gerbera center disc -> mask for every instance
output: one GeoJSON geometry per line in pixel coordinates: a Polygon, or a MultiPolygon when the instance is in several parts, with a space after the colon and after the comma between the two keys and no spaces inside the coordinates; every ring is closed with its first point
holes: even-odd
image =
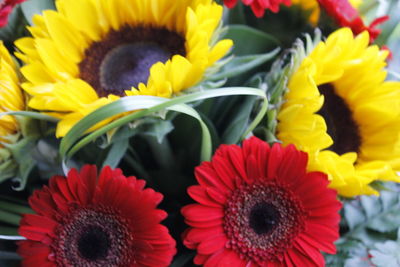
{"type": "Polygon", "coordinates": [[[324,103],[318,114],[324,117],[327,125],[327,131],[333,140],[333,145],[329,149],[340,155],[349,152],[359,152],[361,144],[361,140],[358,126],[352,117],[352,113],[348,106],[342,98],[335,93],[334,86],[331,84],[324,84],[317,87],[322,95],[324,95],[324,103]]]}
{"type": "Polygon", "coordinates": [[[130,248],[132,244],[132,237],[125,221],[115,211],[102,207],[97,207],[93,208],[85,208],[74,211],[71,216],[65,219],[64,223],[59,226],[57,241],[54,246],[55,256],[58,262],[63,264],[63,266],[127,266],[132,260],[133,256],[130,248]]]}
{"type": "Polygon", "coordinates": [[[300,202],[285,186],[274,183],[257,183],[250,185],[245,185],[234,191],[227,204],[225,211],[224,229],[230,241],[229,246],[243,257],[254,260],[258,259],[260,264],[266,261],[276,261],[292,243],[292,240],[304,229],[306,214],[300,202]]]}
{"type": "Polygon", "coordinates": [[[108,234],[100,227],[95,225],[88,225],[81,235],[78,241],[78,250],[81,256],[86,259],[93,261],[107,257],[107,253],[110,246],[110,242],[108,234]]]}
{"type": "Polygon", "coordinates": [[[249,224],[252,229],[259,235],[268,233],[272,231],[278,224],[280,215],[278,209],[274,205],[264,202],[260,202],[262,203],[258,203],[252,207],[249,218],[249,224]]]}
{"type": "Polygon", "coordinates": [[[80,77],[91,85],[97,92],[99,96],[105,96],[112,94],[123,96],[125,90],[129,90],[133,87],[137,87],[141,83],[146,83],[150,73],[150,69],[152,65],[158,62],[164,63],[175,55],[180,55],[185,56],[185,39],[179,34],[164,28],[160,28],[140,25],[142,26],[125,26],[118,30],[112,30],[101,40],[92,44],[85,52],[84,60],[79,64],[80,72],[80,77]]]}

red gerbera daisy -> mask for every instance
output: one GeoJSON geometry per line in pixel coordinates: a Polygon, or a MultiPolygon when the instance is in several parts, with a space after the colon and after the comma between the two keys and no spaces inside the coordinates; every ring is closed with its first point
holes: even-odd
{"type": "Polygon", "coordinates": [[[376,19],[368,26],[365,25],[357,10],[350,4],[349,0],[318,0],[318,2],[322,8],[326,11],[326,13],[334,19],[339,26],[344,27],[350,27],[355,35],[357,35],[365,31],[369,32],[371,44],[379,35],[382,30],[375,28],[380,24],[381,24],[390,18],[387,16],[380,17],[376,19]]]}
{"type": "MultiPolygon", "coordinates": [[[[250,6],[252,10],[256,17],[262,17],[264,14],[266,9],[268,9],[275,13],[279,11],[279,5],[282,4],[289,6],[291,5],[291,0],[242,0],[242,1],[245,5],[250,6]]],[[[224,4],[229,8],[232,8],[237,4],[238,0],[224,0],[224,4]]]]}
{"type": "Polygon", "coordinates": [[[27,0],[0,0],[0,27],[3,27],[7,25],[8,21],[8,17],[9,15],[12,11],[15,6],[16,5],[25,1],[27,0]]]}
{"type": "Polygon", "coordinates": [[[21,221],[19,231],[20,235],[26,237],[27,241],[20,242],[18,252],[23,258],[23,266],[158,266],[168,266],[176,252],[175,242],[169,234],[167,228],[159,223],[168,215],[163,211],[156,208],[164,196],[151,189],[143,189],[146,183],[133,177],[125,177],[120,169],[113,170],[109,167],[104,167],[98,178],[96,166],[85,165],[79,174],[74,168],[68,173],[68,177],[56,176],[49,181],[49,187],[45,186],[42,190],[35,191],[29,202],[36,214],[25,215],[21,221]]]}
{"type": "Polygon", "coordinates": [[[306,172],[307,154],[296,150],[292,145],[284,148],[278,143],[271,148],[264,142],[254,137],[243,143],[242,149],[236,145],[223,145],[218,149],[211,162],[205,162],[194,171],[199,185],[188,188],[189,195],[200,204],[186,205],[182,210],[186,223],[192,227],[184,233],[184,244],[189,248],[198,250],[194,260],[196,264],[204,264],[204,266],[233,266],[237,267],[260,266],[308,266],[324,266],[324,259],[319,250],[335,254],[336,249],[333,243],[339,236],[338,230],[340,218],[338,212],[341,207],[335,190],[327,188],[328,182],[326,175],[319,172],[306,172]]]}

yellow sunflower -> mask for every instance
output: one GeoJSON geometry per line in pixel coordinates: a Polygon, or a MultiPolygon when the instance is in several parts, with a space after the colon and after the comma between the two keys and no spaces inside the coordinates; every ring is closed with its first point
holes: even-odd
{"type": "Polygon", "coordinates": [[[309,153],[310,158],[309,169],[326,172],[331,180],[331,187],[337,189],[341,195],[349,197],[362,194],[378,194],[370,185],[374,180],[400,181],[396,173],[400,168],[400,82],[386,81],[385,60],[389,52],[380,50],[377,46],[369,46],[369,36],[366,31],[354,38],[350,29],[342,28],[331,34],[325,42],[320,42],[313,50],[301,63],[299,67],[290,78],[288,86],[288,91],[284,96],[285,101],[278,114],[277,136],[284,144],[294,144],[300,149],[309,153]]]}
{"type": "MultiPolygon", "coordinates": [[[[320,8],[318,3],[317,0],[292,0],[292,4],[294,5],[298,5],[304,10],[311,11],[310,15],[309,20],[313,25],[317,25],[320,15],[320,8]]],[[[363,0],[351,0],[349,1],[353,7],[357,9],[361,4],[363,0]]]]}
{"type": "Polygon", "coordinates": [[[29,103],[29,107],[51,113],[61,119],[57,127],[57,137],[64,136],[73,125],[88,113],[125,95],[150,95],[168,98],[200,82],[204,77],[208,68],[225,55],[232,45],[232,40],[216,41],[216,33],[220,24],[223,8],[211,0],[94,0],[56,0],[57,11],[45,10],[41,16],[37,15],[33,18],[34,26],[28,28],[33,36],[17,40],[16,45],[21,52],[16,54],[26,64],[21,71],[28,81],[22,86],[32,97],[29,103]]]}
{"type": "MultiPolygon", "coordinates": [[[[0,112],[17,111],[24,110],[25,105],[24,98],[23,94],[19,85],[19,78],[17,72],[17,68],[16,64],[6,48],[5,47],[2,41],[0,41],[0,112]]],[[[0,117],[0,142],[9,142],[7,137],[18,132],[19,128],[19,124],[13,116],[6,115],[0,117]]]]}

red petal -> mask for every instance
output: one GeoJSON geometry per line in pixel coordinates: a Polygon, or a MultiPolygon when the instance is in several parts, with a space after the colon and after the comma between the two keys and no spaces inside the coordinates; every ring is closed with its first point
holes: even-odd
{"type": "Polygon", "coordinates": [[[224,4],[229,8],[232,8],[236,5],[238,0],[224,0],[224,4]]]}
{"type": "Polygon", "coordinates": [[[218,203],[214,201],[209,196],[204,188],[200,186],[192,186],[188,188],[188,194],[197,202],[206,206],[215,207],[221,207],[221,204],[218,203]]]}
{"type": "Polygon", "coordinates": [[[294,242],[294,248],[300,253],[304,256],[309,258],[309,259],[313,261],[316,266],[325,266],[325,263],[324,258],[322,254],[318,248],[313,247],[299,239],[295,241],[294,242]]]}
{"type": "Polygon", "coordinates": [[[272,147],[268,161],[267,179],[273,179],[277,178],[277,173],[276,173],[280,165],[280,163],[283,157],[283,150],[281,145],[277,143],[275,143],[272,147]]]}
{"type": "Polygon", "coordinates": [[[208,239],[202,240],[197,248],[198,252],[201,254],[211,254],[225,247],[226,244],[228,240],[225,235],[226,234],[219,234],[221,235],[209,236],[208,239]]]}
{"type": "Polygon", "coordinates": [[[181,209],[181,212],[186,219],[194,221],[207,221],[211,220],[222,219],[224,215],[224,212],[222,208],[207,207],[197,204],[191,204],[186,206],[181,209]]]}

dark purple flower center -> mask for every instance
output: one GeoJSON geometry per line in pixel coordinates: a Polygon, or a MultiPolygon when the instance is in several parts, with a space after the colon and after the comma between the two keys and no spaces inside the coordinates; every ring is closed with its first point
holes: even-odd
{"type": "Polygon", "coordinates": [[[358,126],[352,116],[352,113],[345,101],[341,97],[337,95],[332,84],[324,84],[317,87],[324,97],[325,101],[318,113],[323,116],[327,125],[327,131],[333,140],[333,144],[329,149],[340,155],[349,152],[359,152],[361,145],[361,139],[358,126]]]}
{"type": "Polygon", "coordinates": [[[147,83],[150,73],[150,69],[155,63],[160,62],[164,63],[176,54],[185,56],[185,39],[179,34],[164,28],[149,26],[137,25],[139,26],[126,26],[122,27],[118,30],[112,30],[101,40],[93,43],[86,49],[84,59],[79,63],[80,74],[80,78],[86,81],[95,89],[99,96],[105,96],[112,94],[123,96],[125,90],[129,90],[133,87],[137,88],[140,83],[147,83]]]}

